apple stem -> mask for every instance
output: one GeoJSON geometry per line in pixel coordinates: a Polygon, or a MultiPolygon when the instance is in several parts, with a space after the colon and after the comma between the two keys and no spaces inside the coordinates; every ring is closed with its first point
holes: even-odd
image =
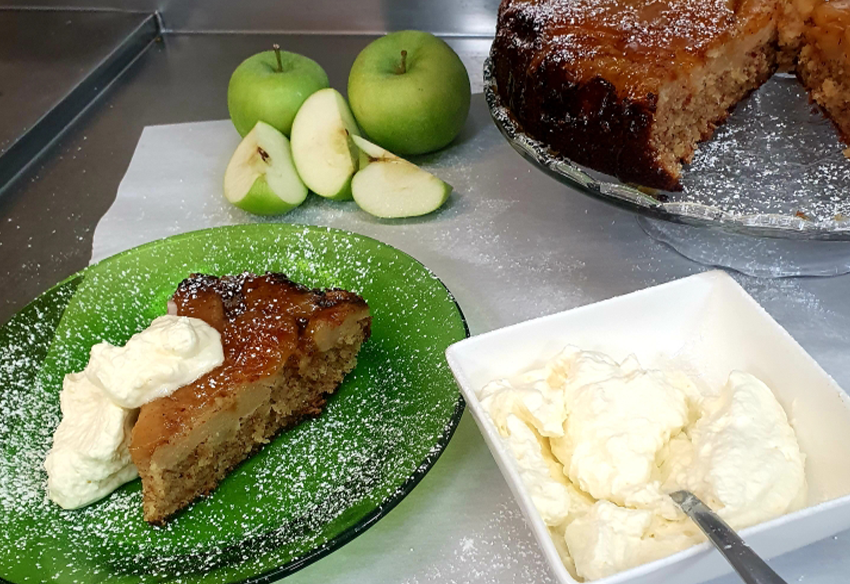
{"type": "Polygon", "coordinates": [[[401,61],[399,67],[397,68],[397,72],[398,74],[402,74],[406,73],[406,65],[407,51],[402,49],[401,54],[401,61]]]}
{"type": "Polygon", "coordinates": [[[283,69],[281,57],[280,47],[277,43],[273,44],[273,49],[275,52],[277,63],[277,72],[282,73],[283,69]]]}

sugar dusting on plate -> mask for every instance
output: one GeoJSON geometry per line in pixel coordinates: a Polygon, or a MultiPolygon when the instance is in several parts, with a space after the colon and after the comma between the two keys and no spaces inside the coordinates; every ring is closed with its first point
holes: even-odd
{"type": "Polygon", "coordinates": [[[35,581],[54,576],[69,582],[96,582],[108,577],[131,581],[236,581],[337,546],[331,540],[355,525],[371,524],[404,495],[438,457],[458,419],[460,402],[442,355],[446,345],[466,334],[452,297],[425,267],[386,246],[345,232],[300,226],[261,225],[198,233],[174,242],[156,243],[91,268],[69,304],[41,373],[35,375],[69,292],[47,294],[6,327],[0,376],[6,385],[0,395],[0,514],[9,528],[0,535],[1,576],[17,581],[13,565],[33,565],[21,578],[35,581]],[[59,418],[58,393],[62,375],[83,365],[92,340],[123,341],[165,309],[164,300],[177,282],[191,272],[234,273],[235,269],[282,271],[305,284],[318,287],[343,287],[362,294],[373,308],[373,337],[361,351],[360,364],[320,416],[281,436],[234,472],[211,497],[200,501],[162,528],[150,527],[142,522],[140,484],[131,483],[95,505],[76,511],[63,511],[46,499],[43,461],[59,418]]]}

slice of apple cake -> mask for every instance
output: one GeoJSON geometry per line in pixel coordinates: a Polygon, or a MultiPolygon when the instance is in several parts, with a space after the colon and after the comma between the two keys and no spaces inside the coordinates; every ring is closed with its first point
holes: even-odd
{"type": "Polygon", "coordinates": [[[130,453],[142,479],[144,519],[158,525],[194,500],[210,493],[233,468],[280,432],[321,413],[328,395],[338,388],[344,376],[354,368],[359,347],[370,336],[371,318],[367,304],[359,295],[343,290],[311,290],[295,283],[282,274],[269,273],[260,276],[246,273],[238,276],[215,277],[195,274],[181,283],[169,304],[169,313],[200,318],[221,332],[225,361],[220,367],[168,396],[143,405],[132,434],[130,453]]]}

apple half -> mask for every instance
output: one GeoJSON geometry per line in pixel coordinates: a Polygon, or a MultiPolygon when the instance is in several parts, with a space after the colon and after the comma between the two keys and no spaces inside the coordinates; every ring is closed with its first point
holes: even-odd
{"type": "Polygon", "coordinates": [[[360,169],[354,176],[351,186],[354,200],[364,211],[381,218],[400,218],[420,216],[438,209],[448,198],[452,190],[451,186],[425,170],[358,136],[351,136],[354,142],[360,150],[360,169]]]}
{"type": "Polygon", "coordinates": [[[298,173],[309,189],[321,196],[336,200],[346,200],[351,198],[351,180],[359,166],[359,153],[351,140],[352,136],[360,136],[357,124],[345,100],[339,92],[330,87],[313,93],[304,103],[298,111],[293,122],[291,136],[293,156],[298,173]]]}
{"type": "Polygon", "coordinates": [[[298,174],[293,161],[289,142],[282,133],[267,123],[259,121],[239,144],[226,169],[224,180],[224,194],[226,199],[235,206],[251,213],[259,215],[273,215],[285,213],[302,203],[306,198],[308,190],[298,174]]]}

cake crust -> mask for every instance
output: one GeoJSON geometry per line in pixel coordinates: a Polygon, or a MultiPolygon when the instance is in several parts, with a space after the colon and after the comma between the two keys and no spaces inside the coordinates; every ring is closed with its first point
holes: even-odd
{"type": "Polygon", "coordinates": [[[168,396],[143,405],[132,434],[130,453],[142,479],[144,520],[159,525],[198,497],[208,495],[230,471],[278,433],[321,413],[329,393],[333,392],[356,363],[356,354],[372,330],[369,309],[362,297],[343,290],[309,290],[281,274],[270,273],[260,276],[249,274],[222,278],[195,274],[181,283],[169,304],[169,313],[202,319],[221,333],[225,363],[206,375],[168,396]]]}

